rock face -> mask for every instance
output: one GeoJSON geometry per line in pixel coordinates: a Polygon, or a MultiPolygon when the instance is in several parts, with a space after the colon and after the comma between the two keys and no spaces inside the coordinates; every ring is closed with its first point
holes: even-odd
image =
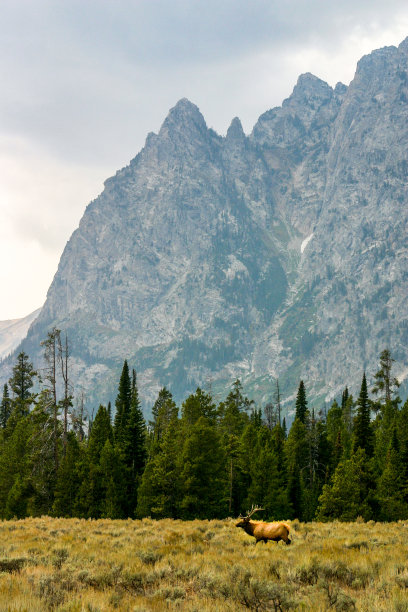
{"type": "Polygon", "coordinates": [[[289,99],[261,116],[248,137],[236,117],[223,138],[208,128],[197,106],[183,98],[169,113],[158,134],[149,134],[144,149],[124,168],[106,182],[104,192],[87,207],[79,226],[67,244],[42,311],[30,329],[22,347],[37,361],[40,342],[53,324],[68,332],[72,348],[73,378],[88,391],[88,398],[103,401],[113,396],[124,357],[137,369],[142,396],[151,401],[160,386],[167,385],[179,399],[199,385],[221,392],[239,376],[248,392],[263,402],[271,396],[273,377],[279,376],[284,393],[290,397],[303,376],[308,393],[316,399],[336,395],[347,382],[355,393],[360,384],[363,368],[375,372],[380,351],[389,346],[396,360],[396,375],[408,367],[408,254],[406,246],[408,215],[408,39],[399,46],[378,50],[360,60],[351,86],[337,85],[334,89],[311,74],[301,75],[289,99]]]}

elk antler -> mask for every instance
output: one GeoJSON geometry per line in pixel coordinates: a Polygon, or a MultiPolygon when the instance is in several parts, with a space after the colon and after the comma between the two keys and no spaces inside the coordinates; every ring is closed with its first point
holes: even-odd
{"type": "Polygon", "coordinates": [[[249,520],[254,513],[258,511],[263,511],[264,509],[260,507],[252,505],[252,506],[251,510],[250,510],[245,518],[248,520],[249,520]]]}

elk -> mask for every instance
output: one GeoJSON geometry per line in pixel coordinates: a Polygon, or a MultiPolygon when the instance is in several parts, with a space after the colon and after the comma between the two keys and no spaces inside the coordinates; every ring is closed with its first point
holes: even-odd
{"type": "Polygon", "coordinates": [[[241,515],[237,518],[241,519],[236,523],[236,527],[241,527],[246,533],[256,538],[255,545],[260,541],[262,541],[266,544],[268,540],[279,542],[282,539],[287,545],[291,544],[291,540],[289,538],[290,527],[287,523],[281,522],[270,522],[272,523],[250,520],[251,517],[255,512],[265,510],[262,508],[253,506],[245,517],[241,515]]]}

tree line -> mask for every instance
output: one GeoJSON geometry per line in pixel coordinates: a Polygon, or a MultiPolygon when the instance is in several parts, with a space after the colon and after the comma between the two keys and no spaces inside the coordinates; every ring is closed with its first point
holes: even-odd
{"type": "Polygon", "coordinates": [[[206,519],[236,516],[255,504],[262,505],[267,519],[334,520],[352,520],[358,517],[386,521],[408,518],[408,399],[402,407],[398,392],[399,383],[392,375],[393,360],[389,350],[383,350],[370,399],[364,372],[358,397],[354,399],[346,386],[339,401],[334,400],[329,409],[318,413],[309,407],[304,382],[300,381],[295,404],[295,417],[288,432],[282,415],[278,381],[273,400],[261,409],[245,396],[240,381],[236,380],[226,398],[217,404],[211,395],[198,387],[178,408],[168,388],[161,389],[152,409],[152,420],[146,423],[141,408],[136,373],[125,360],[120,378],[113,417],[111,406],[100,406],[93,421],[87,424],[82,409],[73,409],[68,365],[69,348],[60,331],[53,329],[43,344],[46,367],[40,378],[24,352],[19,354],[8,384],[4,385],[0,411],[0,517],[6,519],[45,515],[92,518],[157,518],[206,519]],[[41,379],[40,392],[33,392],[35,378],[41,379]],[[57,388],[62,388],[61,398],[57,398],[57,388]]]}

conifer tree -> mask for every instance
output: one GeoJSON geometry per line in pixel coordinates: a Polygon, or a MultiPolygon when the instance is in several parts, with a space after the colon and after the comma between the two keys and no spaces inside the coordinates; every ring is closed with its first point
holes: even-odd
{"type": "Polygon", "coordinates": [[[180,482],[182,487],[180,507],[181,517],[185,519],[202,518],[214,518],[227,515],[227,508],[223,495],[225,488],[225,482],[223,475],[224,458],[221,443],[215,425],[204,417],[200,417],[190,430],[189,436],[185,439],[181,456],[180,482]]]}
{"type": "Polygon", "coordinates": [[[354,521],[359,515],[368,520],[373,517],[372,494],[373,480],[366,454],[364,449],[359,447],[350,458],[342,460],[338,465],[335,471],[330,484],[324,485],[322,494],[319,499],[319,506],[317,511],[316,518],[321,521],[329,521],[335,519],[342,521],[354,521]]]}
{"type": "MultiPolygon", "coordinates": [[[[279,458],[275,450],[275,446],[272,433],[265,427],[257,430],[257,438],[258,438],[250,464],[251,481],[248,490],[248,497],[246,501],[246,507],[248,508],[257,503],[265,509],[265,518],[272,520],[291,515],[291,510],[287,496],[286,483],[283,482],[281,473],[279,469],[279,458]]],[[[276,424],[275,430],[280,427],[276,424]]]]}
{"type": "Polygon", "coordinates": [[[308,437],[306,425],[298,418],[296,418],[289,432],[285,447],[288,470],[288,499],[293,509],[294,514],[293,516],[301,520],[303,519],[304,509],[304,503],[303,496],[305,472],[308,466],[309,452],[308,437]]]}
{"type": "Polygon", "coordinates": [[[100,515],[104,518],[117,519],[126,518],[129,514],[128,510],[129,504],[129,500],[127,496],[126,477],[123,468],[122,458],[119,452],[108,437],[101,452],[99,465],[102,485],[101,490],[101,498],[100,515]]]}
{"type": "Polygon", "coordinates": [[[30,450],[27,462],[32,492],[28,501],[28,513],[34,515],[51,514],[54,498],[54,493],[59,465],[59,459],[62,449],[62,424],[60,420],[55,421],[55,408],[54,397],[50,389],[43,389],[39,395],[36,404],[29,417],[31,432],[28,442],[30,450]]]}
{"type": "Polygon", "coordinates": [[[25,352],[20,352],[17,358],[17,362],[12,371],[12,376],[9,381],[9,383],[13,396],[12,403],[17,415],[23,415],[28,414],[29,409],[35,398],[35,394],[32,393],[31,390],[34,384],[34,379],[37,375],[37,373],[33,368],[28,356],[25,352]]]}
{"type": "Polygon", "coordinates": [[[355,452],[359,448],[364,449],[368,457],[372,456],[374,448],[373,439],[373,432],[370,419],[370,403],[368,397],[366,376],[364,371],[359,398],[357,401],[357,413],[354,422],[354,437],[353,448],[355,452]]]}
{"type": "Polygon", "coordinates": [[[247,412],[252,408],[253,402],[243,395],[241,382],[237,379],[234,383],[232,388],[225,401],[220,404],[218,408],[218,419],[226,463],[225,470],[228,475],[228,505],[230,514],[238,514],[241,509],[241,505],[246,496],[245,484],[246,480],[244,475],[240,467],[242,464],[240,439],[249,420],[247,412]]]}
{"type": "Polygon", "coordinates": [[[10,519],[15,515],[21,518],[26,515],[27,502],[27,498],[29,491],[28,478],[29,474],[28,463],[30,448],[28,441],[30,437],[31,433],[30,421],[28,415],[24,415],[12,422],[10,417],[5,430],[5,437],[0,456],[0,517],[10,519]],[[12,500],[13,508],[6,503],[13,488],[10,499],[12,500]],[[14,504],[18,504],[19,510],[14,510],[14,504]]]}
{"type": "Polygon", "coordinates": [[[60,463],[56,480],[52,512],[54,516],[67,518],[75,516],[75,506],[81,483],[79,466],[84,452],[73,432],[68,432],[67,437],[66,452],[60,463]]]}
{"type": "MultiPolygon", "coordinates": [[[[167,424],[166,429],[162,431],[154,446],[154,452],[150,455],[143,473],[138,491],[137,517],[151,516],[157,518],[169,517],[178,518],[180,498],[180,481],[179,474],[180,470],[179,459],[181,444],[180,427],[177,412],[173,409],[171,419],[167,424]]],[[[156,418],[160,419],[160,413],[166,407],[163,403],[156,418]]],[[[168,399],[166,403],[173,402],[168,399]]]]}
{"type": "Polygon", "coordinates": [[[12,410],[12,403],[9,395],[7,382],[3,388],[3,395],[2,400],[0,406],[0,428],[5,429],[12,410]]]}
{"type": "Polygon", "coordinates": [[[402,467],[396,427],[394,424],[386,457],[384,469],[378,481],[378,496],[380,507],[380,520],[387,521],[396,521],[400,519],[406,519],[408,516],[408,506],[404,499],[404,475],[402,467]]]}
{"type": "Polygon", "coordinates": [[[372,391],[375,395],[380,394],[379,401],[387,402],[391,402],[394,392],[400,385],[399,381],[391,375],[392,365],[395,361],[392,357],[389,349],[384,349],[380,355],[380,368],[374,376],[375,380],[375,383],[372,391]]]}
{"type": "Polygon", "coordinates": [[[75,504],[75,510],[78,516],[85,517],[100,518],[105,508],[105,503],[106,491],[104,481],[104,476],[101,469],[101,455],[107,440],[112,444],[113,442],[113,432],[108,412],[106,408],[101,405],[98,410],[90,433],[87,450],[85,455],[78,466],[79,476],[81,483],[77,498],[75,504]]]}
{"type": "Polygon", "coordinates": [[[183,424],[190,426],[194,425],[198,420],[202,416],[215,423],[217,414],[216,411],[216,407],[211,396],[203,391],[199,388],[197,388],[195,393],[190,395],[182,404],[182,420],[183,424]]]}
{"type": "MultiPolygon", "coordinates": [[[[174,417],[178,415],[178,409],[173,399],[171,392],[165,387],[159,391],[158,397],[152,409],[153,420],[149,424],[151,434],[150,438],[151,446],[160,442],[169,424],[174,417]]],[[[151,450],[149,447],[149,453],[151,450]]]]}
{"type": "Polygon", "coordinates": [[[133,516],[137,505],[137,491],[142,473],[145,466],[147,454],[146,445],[146,427],[140,403],[135,369],[132,373],[131,397],[129,414],[125,428],[122,452],[123,460],[127,470],[126,478],[127,482],[127,493],[125,507],[126,516],[133,516]]]}
{"type": "Polygon", "coordinates": [[[114,437],[116,445],[121,449],[124,449],[126,442],[126,430],[128,422],[130,410],[132,391],[128,364],[126,359],[123,366],[118,388],[118,393],[115,404],[116,410],[114,420],[114,437]]]}
{"type": "Polygon", "coordinates": [[[297,394],[296,403],[296,409],[295,418],[300,420],[302,423],[306,423],[307,409],[307,405],[306,392],[303,380],[301,380],[299,386],[297,394]]]}

